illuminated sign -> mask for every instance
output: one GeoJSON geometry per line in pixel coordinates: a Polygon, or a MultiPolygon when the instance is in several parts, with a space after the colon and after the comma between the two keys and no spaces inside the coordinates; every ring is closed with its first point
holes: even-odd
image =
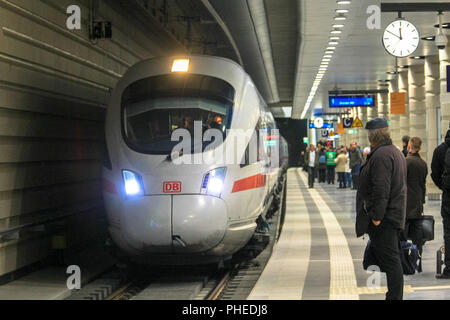
{"type": "Polygon", "coordinates": [[[374,94],[369,96],[329,96],[329,107],[332,108],[338,108],[359,107],[371,107],[375,106],[375,98],[374,94]]]}

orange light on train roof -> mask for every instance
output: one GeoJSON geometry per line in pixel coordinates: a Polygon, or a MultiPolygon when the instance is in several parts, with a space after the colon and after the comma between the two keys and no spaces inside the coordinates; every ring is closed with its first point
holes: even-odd
{"type": "Polygon", "coordinates": [[[172,70],[170,71],[175,72],[188,72],[189,68],[190,60],[188,59],[176,59],[173,61],[172,70]]]}

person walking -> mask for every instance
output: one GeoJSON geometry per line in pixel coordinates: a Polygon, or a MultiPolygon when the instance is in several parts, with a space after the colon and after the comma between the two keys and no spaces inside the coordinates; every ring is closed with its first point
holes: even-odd
{"type": "Polygon", "coordinates": [[[335,160],[336,166],[336,171],[338,174],[339,189],[346,188],[345,172],[346,168],[346,164],[348,163],[348,159],[347,156],[344,151],[341,150],[338,156],[335,160]]]}
{"type": "MultiPolygon", "coordinates": [[[[420,157],[419,153],[421,149],[422,142],[419,137],[412,137],[408,143],[408,155],[406,159],[407,167],[407,206],[406,213],[405,236],[406,239],[411,239],[418,249],[420,257],[422,257],[423,241],[423,234],[422,227],[420,220],[423,214],[423,204],[425,203],[426,187],[426,179],[428,172],[427,163],[420,157]]],[[[420,263],[418,271],[421,272],[421,263],[422,259],[420,259],[420,263]]]]}
{"type": "Polygon", "coordinates": [[[356,234],[358,238],[368,232],[371,243],[371,249],[380,269],[387,274],[387,289],[386,300],[403,300],[403,290],[404,280],[400,253],[399,238],[400,232],[404,229],[406,217],[407,185],[407,171],[406,160],[399,149],[393,145],[390,136],[387,120],[382,118],[377,118],[366,123],[366,127],[371,148],[371,152],[367,157],[366,163],[361,167],[360,178],[356,199],[356,209],[357,214],[355,228],[356,234]]]}
{"type": "Polygon", "coordinates": [[[362,161],[362,156],[358,146],[356,142],[351,143],[350,153],[350,160],[349,164],[351,171],[351,175],[353,184],[352,189],[355,190],[357,189],[359,173],[360,172],[360,168],[362,161]]]}
{"type": "Polygon", "coordinates": [[[305,152],[305,163],[307,164],[308,168],[308,180],[309,188],[313,188],[314,186],[314,181],[316,173],[317,168],[319,164],[319,152],[318,152],[313,144],[310,144],[310,149],[305,152]]]}
{"type": "Polygon", "coordinates": [[[333,150],[331,149],[326,152],[327,166],[327,183],[330,184],[335,184],[335,171],[336,165],[335,161],[336,157],[336,152],[333,150]]]}
{"type": "Polygon", "coordinates": [[[450,130],[448,130],[445,137],[445,141],[434,150],[431,166],[431,177],[436,186],[443,191],[442,196],[441,214],[443,221],[445,255],[445,267],[443,273],[435,277],[439,279],[450,279],[450,147],[450,130]]]}

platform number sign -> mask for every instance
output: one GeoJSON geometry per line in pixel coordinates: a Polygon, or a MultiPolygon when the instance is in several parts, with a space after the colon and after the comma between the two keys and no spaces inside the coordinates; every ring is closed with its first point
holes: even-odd
{"type": "Polygon", "coordinates": [[[179,181],[167,181],[163,183],[163,193],[180,193],[182,190],[182,183],[179,181]]]}
{"type": "Polygon", "coordinates": [[[353,118],[344,118],[343,121],[343,127],[346,128],[351,128],[353,123],[353,118]]]}

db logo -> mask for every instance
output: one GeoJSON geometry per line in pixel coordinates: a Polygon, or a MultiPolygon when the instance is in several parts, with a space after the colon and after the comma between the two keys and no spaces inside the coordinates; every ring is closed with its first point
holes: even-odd
{"type": "Polygon", "coordinates": [[[182,190],[182,186],[181,182],[177,181],[169,181],[163,183],[163,193],[180,193],[182,190]]]}

